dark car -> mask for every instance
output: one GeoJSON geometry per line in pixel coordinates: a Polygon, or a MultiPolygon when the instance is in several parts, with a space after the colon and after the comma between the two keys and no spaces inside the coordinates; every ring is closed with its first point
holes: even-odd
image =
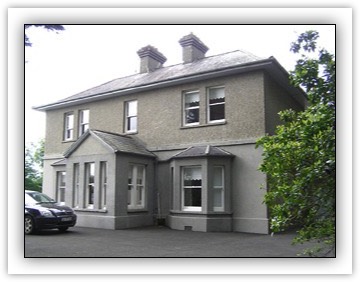
{"type": "Polygon", "coordinates": [[[73,227],[76,223],[77,216],[71,208],[67,206],[58,203],[45,194],[35,191],[25,190],[25,234],[30,234],[38,230],[45,229],[58,229],[61,231],[66,231],[69,227],[73,227]]]}

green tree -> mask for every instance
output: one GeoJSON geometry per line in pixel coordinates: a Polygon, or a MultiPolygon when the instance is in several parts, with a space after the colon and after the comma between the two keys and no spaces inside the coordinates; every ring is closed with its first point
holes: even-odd
{"type": "Polygon", "coordinates": [[[65,30],[66,29],[62,26],[64,25],[53,25],[35,24],[27,24],[24,26],[25,30],[25,46],[27,46],[31,47],[32,45],[29,38],[26,33],[26,29],[27,29],[33,26],[34,27],[39,27],[44,28],[49,31],[54,31],[56,32],[65,30]]]}
{"type": "Polygon", "coordinates": [[[303,88],[307,95],[309,104],[305,111],[297,112],[290,110],[286,110],[279,113],[283,125],[278,126],[274,135],[261,138],[257,141],[257,146],[263,147],[263,161],[259,169],[267,175],[268,188],[264,201],[270,210],[270,227],[273,232],[279,232],[291,228],[298,228],[297,235],[293,243],[318,242],[315,246],[303,252],[311,256],[324,255],[334,250],[335,246],[335,110],[335,57],[324,49],[318,50],[317,45],[318,31],[307,31],[299,36],[296,42],[291,43],[291,52],[302,54],[297,62],[295,70],[290,73],[290,80],[294,86],[303,88]]]}
{"type": "Polygon", "coordinates": [[[32,143],[28,146],[25,147],[25,165],[24,169],[25,179],[25,189],[28,190],[42,191],[42,169],[43,165],[44,147],[44,140],[42,140],[36,145],[32,143]]]}

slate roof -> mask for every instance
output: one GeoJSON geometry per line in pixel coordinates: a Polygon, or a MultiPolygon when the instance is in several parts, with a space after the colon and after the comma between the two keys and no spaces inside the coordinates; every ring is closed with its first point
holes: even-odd
{"type": "Polygon", "coordinates": [[[233,157],[234,155],[220,148],[208,145],[206,146],[194,146],[190,147],[183,151],[173,156],[172,158],[181,158],[202,157],[233,157]]]}
{"type": "Polygon", "coordinates": [[[98,139],[106,145],[115,153],[121,152],[122,153],[127,153],[145,156],[151,157],[155,157],[155,155],[147,150],[141,143],[134,138],[130,136],[96,130],[89,130],[78,139],[64,154],[66,158],[70,156],[81,144],[87,137],[91,135],[98,139]]]}
{"type": "Polygon", "coordinates": [[[71,103],[71,102],[93,97],[102,96],[107,93],[111,96],[112,92],[116,91],[136,89],[150,85],[173,80],[178,79],[191,77],[197,75],[231,68],[256,62],[274,60],[261,58],[248,52],[238,50],[235,51],[208,57],[189,63],[183,63],[166,67],[163,67],[148,73],[141,73],[116,79],[95,87],[50,104],[33,108],[40,110],[45,110],[54,106],[71,103]]]}

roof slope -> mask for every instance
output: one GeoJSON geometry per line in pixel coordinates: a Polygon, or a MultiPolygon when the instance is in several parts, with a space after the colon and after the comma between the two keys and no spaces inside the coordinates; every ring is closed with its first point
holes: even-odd
{"type": "Polygon", "coordinates": [[[46,106],[60,104],[69,103],[69,102],[92,97],[111,92],[128,89],[137,88],[143,86],[166,81],[193,76],[199,74],[230,68],[255,62],[265,60],[250,53],[239,50],[214,56],[206,57],[203,59],[195,61],[191,63],[181,64],[161,68],[149,73],[141,73],[116,79],[63,99],[51,104],[35,107],[35,109],[43,110],[46,106]]]}
{"type": "Polygon", "coordinates": [[[67,159],[82,143],[85,139],[91,135],[95,137],[106,145],[115,153],[119,152],[123,153],[127,153],[146,156],[155,157],[155,155],[150,152],[139,142],[130,136],[107,132],[96,130],[89,130],[78,139],[64,154],[67,159]]]}

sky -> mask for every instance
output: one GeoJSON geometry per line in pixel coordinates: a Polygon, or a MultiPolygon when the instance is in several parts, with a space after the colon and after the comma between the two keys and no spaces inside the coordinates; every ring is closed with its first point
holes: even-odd
{"type": "Polygon", "coordinates": [[[290,52],[290,44],[297,39],[298,35],[307,30],[316,30],[321,34],[317,44],[335,55],[335,25],[330,25],[64,25],[65,30],[60,32],[48,31],[42,28],[28,28],[26,32],[32,43],[32,47],[25,47],[25,143],[36,142],[45,137],[45,113],[33,110],[32,107],[42,105],[56,101],[117,78],[138,73],[140,65],[140,60],[136,52],[143,47],[150,44],[158,49],[167,58],[164,67],[182,63],[182,50],[178,40],[192,31],[209,49],[205,56],[210,56],[238,50],[248,51],[260,57],[267,58],[273,55],[287,71],[292,70],[299,56],[290,52]]]}

